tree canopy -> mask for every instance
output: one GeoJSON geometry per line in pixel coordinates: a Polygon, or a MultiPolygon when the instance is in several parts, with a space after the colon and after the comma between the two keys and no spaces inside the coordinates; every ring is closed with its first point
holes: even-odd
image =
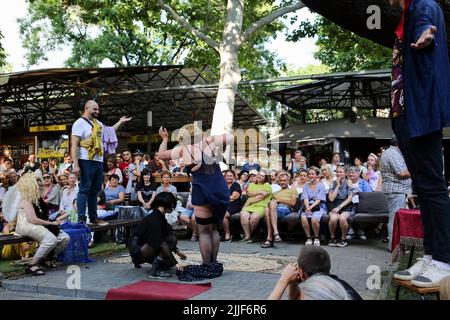
{"type": "Polygon", "coordinates": [[[389,68],[391,63],[392,50],[348,31],[321,16],[318,16],[314,21],[304,21],[300,23],[300,27],[288,36],[288,40],[293,41],[297,41],[302,38],[311,38],[317,36],[317,42],[318,50],[315,54],[315,58],[319,60],[325,65],[330,66],[331,71],[356,71],[389,68]]]}
{"type": "MultiPolygon", "coordinates": [[[[72,46],[71,55],[65,63],[67,67],[99,67],[105,59],[109,60],[116,66],[152,65],[167,64],[183,64],[189,67],[201,68],[208,66],[207,71],[212,79],[217,79],[219,67],[219,57],[205,43],[188,33],[158,6],[156,0],[106,0],[102,1],[84,0],[73,1],[45,0],[29,0],[28,13],[26,17],[20,20],[20,28],[23,44],[26,50],[26,60],[29,65],[34,65],[47,58],[45,53],[64,46],[72,46]]],[[[240,65],[248,77],[261,77],[277,75],[283,64],[277,57],[276,53],[268,51],[264,44],[285,26],[279,22],[270,25],[260,31],[243,46],[239,58],[240,65]]],[[[196,28],[214,37],[220,37],[223,33],[226,2],[215,0],[193,0],[191,1],[166,1],[178,12],[182,12],[185,19],[196,28]]],[[[256,1],[246,1],[245,25],[249,25],[272,10],[276,5],[276,0],[256,1]]]]}

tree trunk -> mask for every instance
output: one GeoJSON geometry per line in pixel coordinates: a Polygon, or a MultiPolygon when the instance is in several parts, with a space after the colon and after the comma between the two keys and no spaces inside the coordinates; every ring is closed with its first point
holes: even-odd
{"type": "Polygon", "coordinates": [[[244,0],[228,0],[227,10],[227,14],[224,31],[219,51],[220,57],[220,78],[219,85],[213,117],[211,132],[212,135],[218,135],[226,132],[231,133],[233,123],[233,119],[235,98],[238,91],[238,86],[241,80],[241,74],[238,59],[238,55],[242,30],[244,11],[244,0]]]}

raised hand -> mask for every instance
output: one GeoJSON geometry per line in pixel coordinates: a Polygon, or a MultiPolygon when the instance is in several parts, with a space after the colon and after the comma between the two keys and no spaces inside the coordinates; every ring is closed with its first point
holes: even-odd
{"type": "Polygon", "coordinates": [[[162,127],[160,127],[159,130],[159,135],[160,135],[162,139],[168,139],[168,132],[166,128],[162,127]]]}
{"type": "Polygon", "coordinates": [[[120,118],[120,122],[124,123],[129,121],[133,119],[133,117],[129,117],[123,116],[120,118]]]}
{"type": "Polygon", "coordinates": [[[435,33],[437,32],[437,28],[435,26],[431,26],[431,27],[424,31],[416,43],[412,43],[411,46],[412,48],[417,50],[422,49],[427,47],[433,42],[435,33]]]}

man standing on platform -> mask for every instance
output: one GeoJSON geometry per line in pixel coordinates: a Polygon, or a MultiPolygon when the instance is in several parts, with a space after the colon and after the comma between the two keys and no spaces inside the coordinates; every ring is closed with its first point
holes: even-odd
{"type": "Polygon", "coordinates": [[[400,6],[403,10],[403,15],[396,32],[392,71],[392,111],[392,126],[412,179],[414,193],[419,196],[422,222],[424,230],[424,257],[407,270],[398,272],[393,277],[411,280],[411,284],[420,287],[432,287],[438,285],[439,281],[450,274],[450,200],[447,194],[444,176],[442,142],[442,129],[450,125],[450,68],[443,11],[435,0],[390,0],[391,6],[400,6]]]}
{"type": "MultiPolygon", "coordinates": [[[[72,127],[72,142],[71,149],[73,164],[73,173],[80,175],[80,184],[77,199],[77,203],[78,217],[79,221],[86,221],[86,203],[91,224],[105,225],[107,222],[97,219],[97,195],[101,189],[103,178],[103,155],[102,132],[103,124],[97,120],[99,113],[99,106],[94,100],[88,100],[84,107],[84,113],[79,119],[75,121],[72,127]]],[[[132,119],[123,116],[112,128],[116,131],[126,122],[132,119]]]]}

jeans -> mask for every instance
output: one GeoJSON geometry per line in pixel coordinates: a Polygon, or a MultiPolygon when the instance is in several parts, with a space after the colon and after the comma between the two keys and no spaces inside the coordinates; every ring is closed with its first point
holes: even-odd
{"type": "Polygon", "coordinates": [[[408,124],[404,115],[393,120],[393,129],[399,143],[399,147],[403,155],[412,179],[413,192],[418,195],[420,203],[421,217],[424,230],[424,250],[426,255],[431,255],[434,260],[440,261],[446,263],[450,263],[450,199],[448,195],[444,176],[442,140],[442,132],[435,132],[424,136],[413,138],[409,138],[408,124]]]}
{"type": "Polygon", "coordinates": [[[86,221],[86,203],[87,205],[90,222],[94,222],[97,218],[97,195],[101,190],[103,178],[103,163],[98,161],[88,160],[79,160],[80,174],[80,183],[77,198],[78,221],[86,221]]]}
{"type": "Polygon", "coordinates": [[[389,243],[388,247],[390,251],[391,249],[393,230],[394,221],[396,212],[400,209],[405,208],[406,200],[406,194],[398,193],[387,193],[386,195],[388,204],[389,218],[388,227],[389,243]]]}

